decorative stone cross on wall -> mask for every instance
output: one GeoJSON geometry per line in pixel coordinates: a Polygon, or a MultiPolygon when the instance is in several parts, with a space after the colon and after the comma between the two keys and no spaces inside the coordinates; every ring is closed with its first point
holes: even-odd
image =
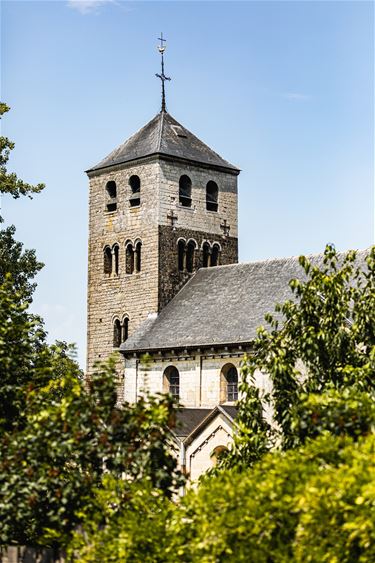
{"type": "Polygon", "coordinates": [[[177,214],[176,216],[173,210],[171,210],[167,216],[167,219],[169,219],[171,223],[173,230],[175,230],[175,223],[177,222],[178,218],[177,214]]]}
{"type": "Polygon", "coordinates": [[[228,237],[229,235],[230,227],[227,223],[227,221],[228,220],[224,219],[220,226],[223,232],[223,237],[228,237]]]}

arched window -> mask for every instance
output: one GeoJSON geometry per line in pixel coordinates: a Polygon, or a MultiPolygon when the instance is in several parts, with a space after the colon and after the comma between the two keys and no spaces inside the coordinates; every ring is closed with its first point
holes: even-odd
{"type": "Polygon", "coordinates": [[[185,251],[186,245],[185,241],[181,239],[181,240],[178,241],[178,271],[183,272],[185,268],[185,263],[184,265],[185,259],[185,251]]]}
{"type": "Polygon", "coordinates": [[[194,262],[195,250],[196,246],[195,242],[191,240],[192,241],[189,241],[187,245],[186,260],[186,268],[187,272],[192,273],[194,269],[194,262]]]}
{"type": "Polygon", "coordinates": [[[206,189],[206,209],[210,211],[214,211],[217,212],[218,208],[218,188],[217,184],[213,181],[209,181],[207,184],[206,189]]]}
{"type": "Polygon", "coordinates": [[[221,457],[227,452],[228,452],[228,448],[227,447],[223,445],[219,445],[214,448],[210,455],[212,465],[215,466],[220,458],[221,457]]]}
{"type": "Polygon", "coordinates": [[[220,248],[218,244],[214,244],[212,248],[211,261],[210,265],[212,266],[216,266],[219,265],[220,248]]]}
{"type": "Polygon", "coordinates": [[[113,246],[114,267],[115,274],[118,275],[119,273],[119,247],[117,244],[113,246]]]}
{"type": "Polygon", "coordinates": [[[135,270],[136,272],[140,272],[141,270],[141,253],[142,245],[141,241],[139,241],[136,243],[135,250],[135,270]]]}
{"type": "Polygon", "coordinates": [[[114,321],[113,330],[113,346],[114,348],[118,348],[120,346],[121,342],[121,324],[119,319],[117,319],[114,321]]]}
{"type": "Polygon", "coordinates": [[[192,184],[191,179],[186,175],[184,175],[180,177],[179,184],[179,202],[181,206],[187,207],[191,207],[192,200],[191,199],[191,194],[192,184]]]}
{"type": "Polygon", "coordinates": [[[203,267],[209,267],[210,265],[210,244],[207,242],[206,241],[203,245],[202,252],[203,250],[203,267]]]}
{"type": "Polygon", "coordinates": [[[116,182],[114,181],[108,181],[106,185],[107,201],[106,207],[107,211],[115,211],[117,208],[117,191],[116,182]]]}
{"type": "Polygon", "coordinates": [[[104,273],[110,275],[112,272],[112,253],[111,248],[107,246],[104,250],[104,273]]]}
{"type": "Polygon", "coordinates": [[[236,367],[232,364],[227,364],[221,369],[220,382],[220,403],[230,402],[238,401],[238,373],[236,367]]]}
{"type": "Polygon", "coordinates": [[[134,252],[133,247],[131,243],[126,244],[126,274],[132,274],[134,270],[134,252]]]}
{"type": "Polygon", "coordinates": [[[174,398],[178,400],[180,395],[180,378],[178,370],[175,366],[169,366],[164,372],[164,379],[163,383],[164,391],[170,393],[174,398]]]}
{"type": "Polygon", "coordinates": [[[129,184],[131,188],[131,194],[129,199],[130,205],[131,207],[135,207],[140,205],[140,192],[141,184],[139,176],[136,175],[132,175],[129,180],[129,184]]]}
{"type": "Polygon", "coordinates": [[[122,339],[121,337],[122,342],[124,342],[128,339],[129,325],[129,319],[128,317],[124,317],[122,327],[122,339]]]}

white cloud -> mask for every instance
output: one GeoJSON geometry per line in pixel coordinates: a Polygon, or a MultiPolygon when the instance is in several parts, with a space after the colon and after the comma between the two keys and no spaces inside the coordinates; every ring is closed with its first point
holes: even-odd
{"type": "Polygon", "coordinates": [[[99,8],[106,4],[114,3],[114,0],[68,0],[68,5],[69,7],[78,11],[82,14],[97,13],[99,8]]]}
{"type": "Polygon", "coordinates": [[[283,97],[289,100],[294,101],[307,101],[311,99],[311,96],[297,92],[287,92],[283,94],[283,97]]]}

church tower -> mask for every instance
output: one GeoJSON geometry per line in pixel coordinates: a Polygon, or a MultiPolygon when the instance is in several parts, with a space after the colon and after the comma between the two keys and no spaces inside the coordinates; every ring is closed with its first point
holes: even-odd
{"type": "Polygon", "coordinates": [[[105,359],[151,316],[155,316],[177,293],[198,268],[235,263],[238,259],[237,218],[237,177],[240,171],[217,154],[173,118],[166,110],[164,84],[165,80],[163,55],[165,47],[162,40],[159,49],[162,56],[162,72],[158,76],[162,82],[162,107],[160,112],[147,124],[99,163],[88,170],[89,186],[88,323],[87,373],[90,373],[95,362],[105,359]]]}

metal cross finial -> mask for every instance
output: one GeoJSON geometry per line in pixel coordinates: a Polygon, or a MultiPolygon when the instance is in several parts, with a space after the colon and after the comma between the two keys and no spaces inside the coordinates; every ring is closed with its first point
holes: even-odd
{"type": "Polygon", "coordinates": [[[177,222],[178,216],[174,214],[173,208],[167,216],[167,219],[169,219],[171,223],[172,229],[175,230],[175,223],[177,222]]]}
{"type": "Polygon", "coordinates": [[[223,237],[228,237],[229,235],[230,227],[227,223],[227,221],[225,218],[222,223],[221,222],[220,227],[223,231],[223,237]]]}
{"type": "Polygon", "coordinates": [[[158,49],[161,55],[161,74],[156,74],[156,77],[160,78],[162,83],[162,100],[161,111],[164,112],[166,111],[165,90],[165,80],[169,81],[172,79],[169,77],[165,76],[164,69],[164,54],[166,47],[164,44],[166,41],[163,37],[163,33],[161,33],[161,37],[157,39],[159,39],[161,45],[158,45],[158,49]]]}

